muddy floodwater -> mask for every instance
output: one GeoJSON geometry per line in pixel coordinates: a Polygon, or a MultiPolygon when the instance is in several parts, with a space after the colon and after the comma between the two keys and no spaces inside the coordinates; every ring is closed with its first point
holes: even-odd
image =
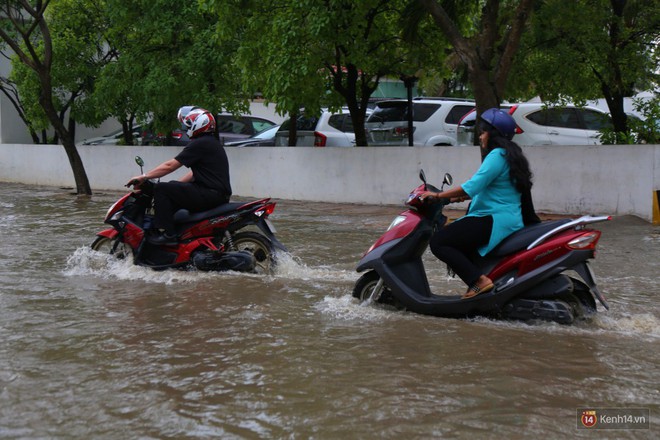
{"type": "MultiPolygon", "coordinates": [[[[403,208],[395,206],[368,206],[280,201],[271,218],[290,253],[283,257],[274,276],[170,271],[156,272],[89,250],[108,207],[120,194],[111,192],[78,199],[66,189],[0,184],[0,439],[417,439],[592,438],[621,439],[658,438],[660,417],[660,228],[631,216],[593,225],[604,232],[592,267],[612,309],[577,325],[442,319],[358,304],[351,296],[357,260],[403,208]],[[586,408],[645,409],[649,415],[648,429],[581,430],[577,411],[586,408]]],[[[445,268],[430,255],[425,258],[434,291],[461,291],[462,283],[447,276],[445,268]]]]}

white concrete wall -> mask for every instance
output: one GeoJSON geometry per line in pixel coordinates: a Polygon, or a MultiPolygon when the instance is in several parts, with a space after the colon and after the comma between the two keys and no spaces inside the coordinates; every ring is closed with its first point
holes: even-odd
{"type": "MultiPolygon", "coordinates": [[[[451,172],[457,185],[469,178],[480,164],[478,147],[431,148],[389,147],[379,148],[343,148],[265,147],[261,148],[227,148],[231,166],[231,179],[235,196],[254,197],[271,197],[283,199],[374,204],[401,204],[411,189],[419,184],[418,175],[420,168],[424,169],[430,183],[440,184],[444,172],[451,172]]],[[[545,213],[635,215],[652,222],[654,192],[660,189],[660,145],[636,145],[632,146],[553,146],[524,148],[535,175],[533,194],[537,210],[545,213]]],[[[74,186],[73,176],[63,147],[54,145],[0,144],[0,181],[53,186],[74,186]]],[[[140,172],[133,158],[139,154],[145,161],[147,170],[176,155],[180,147],[83,146],[79,148],[93,190],[123,190],[123,183],[140,172]]]]}

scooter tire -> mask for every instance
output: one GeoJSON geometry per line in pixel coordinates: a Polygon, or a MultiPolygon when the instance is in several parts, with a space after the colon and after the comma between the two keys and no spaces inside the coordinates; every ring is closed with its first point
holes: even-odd
{"type": "Polygon", "coordinates": [[[90,246],[92,250],[112,255],[118,259],[122,260],[130,256],[131,258],[133,255],[133,251],[129,246],[124,243],[120,242],[115,246],[117,239],[113,239],[106,237],[102,236],[98,236],[93,242],[90,246]]]}
{"type": "Polygon", "coordinates": [[[361,303],[367,300],[371,295],[379,280],[380,280],[380,276],[374,271],[369,271],[364,274],[358,279],[352,292],[352,296],[359,300],[361,303]]]}
{"type": "Polygon", "coordinates": [[[276,266],[276,261],[274,248],[270,240],[266,237],[258,233],[250,231],[240,232],[232,236],[232,251],[246,251],[252,254],[256,261],[255,273],[263,274],[272,274],[276,266]]]}
{"type": "MultiPolygon", "coordinates": [[[[354,287],[352,294],[354,298],[358,299],[360,303],[363,303],[371,297],[374,289],[380,280],[380,277],[376,271],[371,270],[363,274],[357,281],[354,287]]],[[[395,300],[387,286],[384,286],[379,298],[375,302],[379,304],[382,304],[394,307],[397,309],[402,309],[401,305],[395,300]]]]}

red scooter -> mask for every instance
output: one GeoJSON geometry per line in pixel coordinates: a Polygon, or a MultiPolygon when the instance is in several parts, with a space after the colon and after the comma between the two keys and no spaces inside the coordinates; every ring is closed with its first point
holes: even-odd
{"type": "MultiPolygon", "coordinates": [[[[243,272],[270,273],[275,265],[275,254],[278,250],[286,252],[286,248],[274,237],[275,229],[267,217],[274,212],[276,203],[267,198],[255,201],[222,204],[210,210],[192,213],[184,209],[177,211],[174,216],[178,241],[177,245],[155,245],[148,242],[147,235],[153,222],[153,194],[154,182],[146,181],[140,187],[123,196],[109,208],[104,221],[113,227],[99,232],[91,247],[95,250],[107,252],[119,258],[132,258],[134,264],[155,269],[180,268],[207,271],[225,271],[229,270],[243,272]],[[245,230],[252,225],[257,230],[245,230]]],[[[135,158],[142,170],[144,163],[140,157],[135,158]]]]}
{"type": "MultiPolygon", "coordinates": [[[[509,236],[486,256],[473,255],[472,259],[495,284],[494,290],[463,300],[461,296],[437,295],[431,292],[422,259],[434,229],[443,227],[447,220],[442,210],[450,200],[429,201],[420,199],[420,195],[426,190],[441,191],[426,182],[424,172],[420,171],[420,179],[424,183],[412,191],[405,204],[410,208],[398,215],[384,234],[376,241],[359,262],[357,272],[365,272],[354,285],[353,296],[361,301],[385,303],[421,314],[452,318],[461,318],[479,316],[518,320],[545,320],[569,324],[596,311],[596,299],[608,310],[608,304],[596,285],[588,260],[593,259],[600,232],[585,225],[612,219],[607,216],[598,217],[586,216],[573,220],[565,219],[548,221],[526,227],[509,236]]],[[[452,184],[452,176],[446,173],[442,186],[452,184]]]]}

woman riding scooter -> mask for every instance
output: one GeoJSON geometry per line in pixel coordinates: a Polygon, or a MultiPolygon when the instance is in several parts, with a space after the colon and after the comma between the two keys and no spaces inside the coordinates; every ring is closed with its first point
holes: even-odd
{"type": "Polygon", "coordinates": [[[479,126],[481,134],[479,138],[484,159],[478,171],[466,182],[456,188],[440,192],[427,191],[422,194],[422,198],[446,198],[453,202],[463,201],[468,198],[472,200],[467,214],[449,225],[436,231],[430,241],[430,248],[435,256],[446,263],[467,284],[468,289],[462,298],[466,299],[494,289],[494,284],[469,258],[476,250],[483,257],[509,235],[524,226],[521,208],[521,194],[529,195],[532,184],[532,175],[529,164],[520,147],[512,141],[516,125],[514,119],[505,111],[491,107],[480,116],[479,126]]]}

